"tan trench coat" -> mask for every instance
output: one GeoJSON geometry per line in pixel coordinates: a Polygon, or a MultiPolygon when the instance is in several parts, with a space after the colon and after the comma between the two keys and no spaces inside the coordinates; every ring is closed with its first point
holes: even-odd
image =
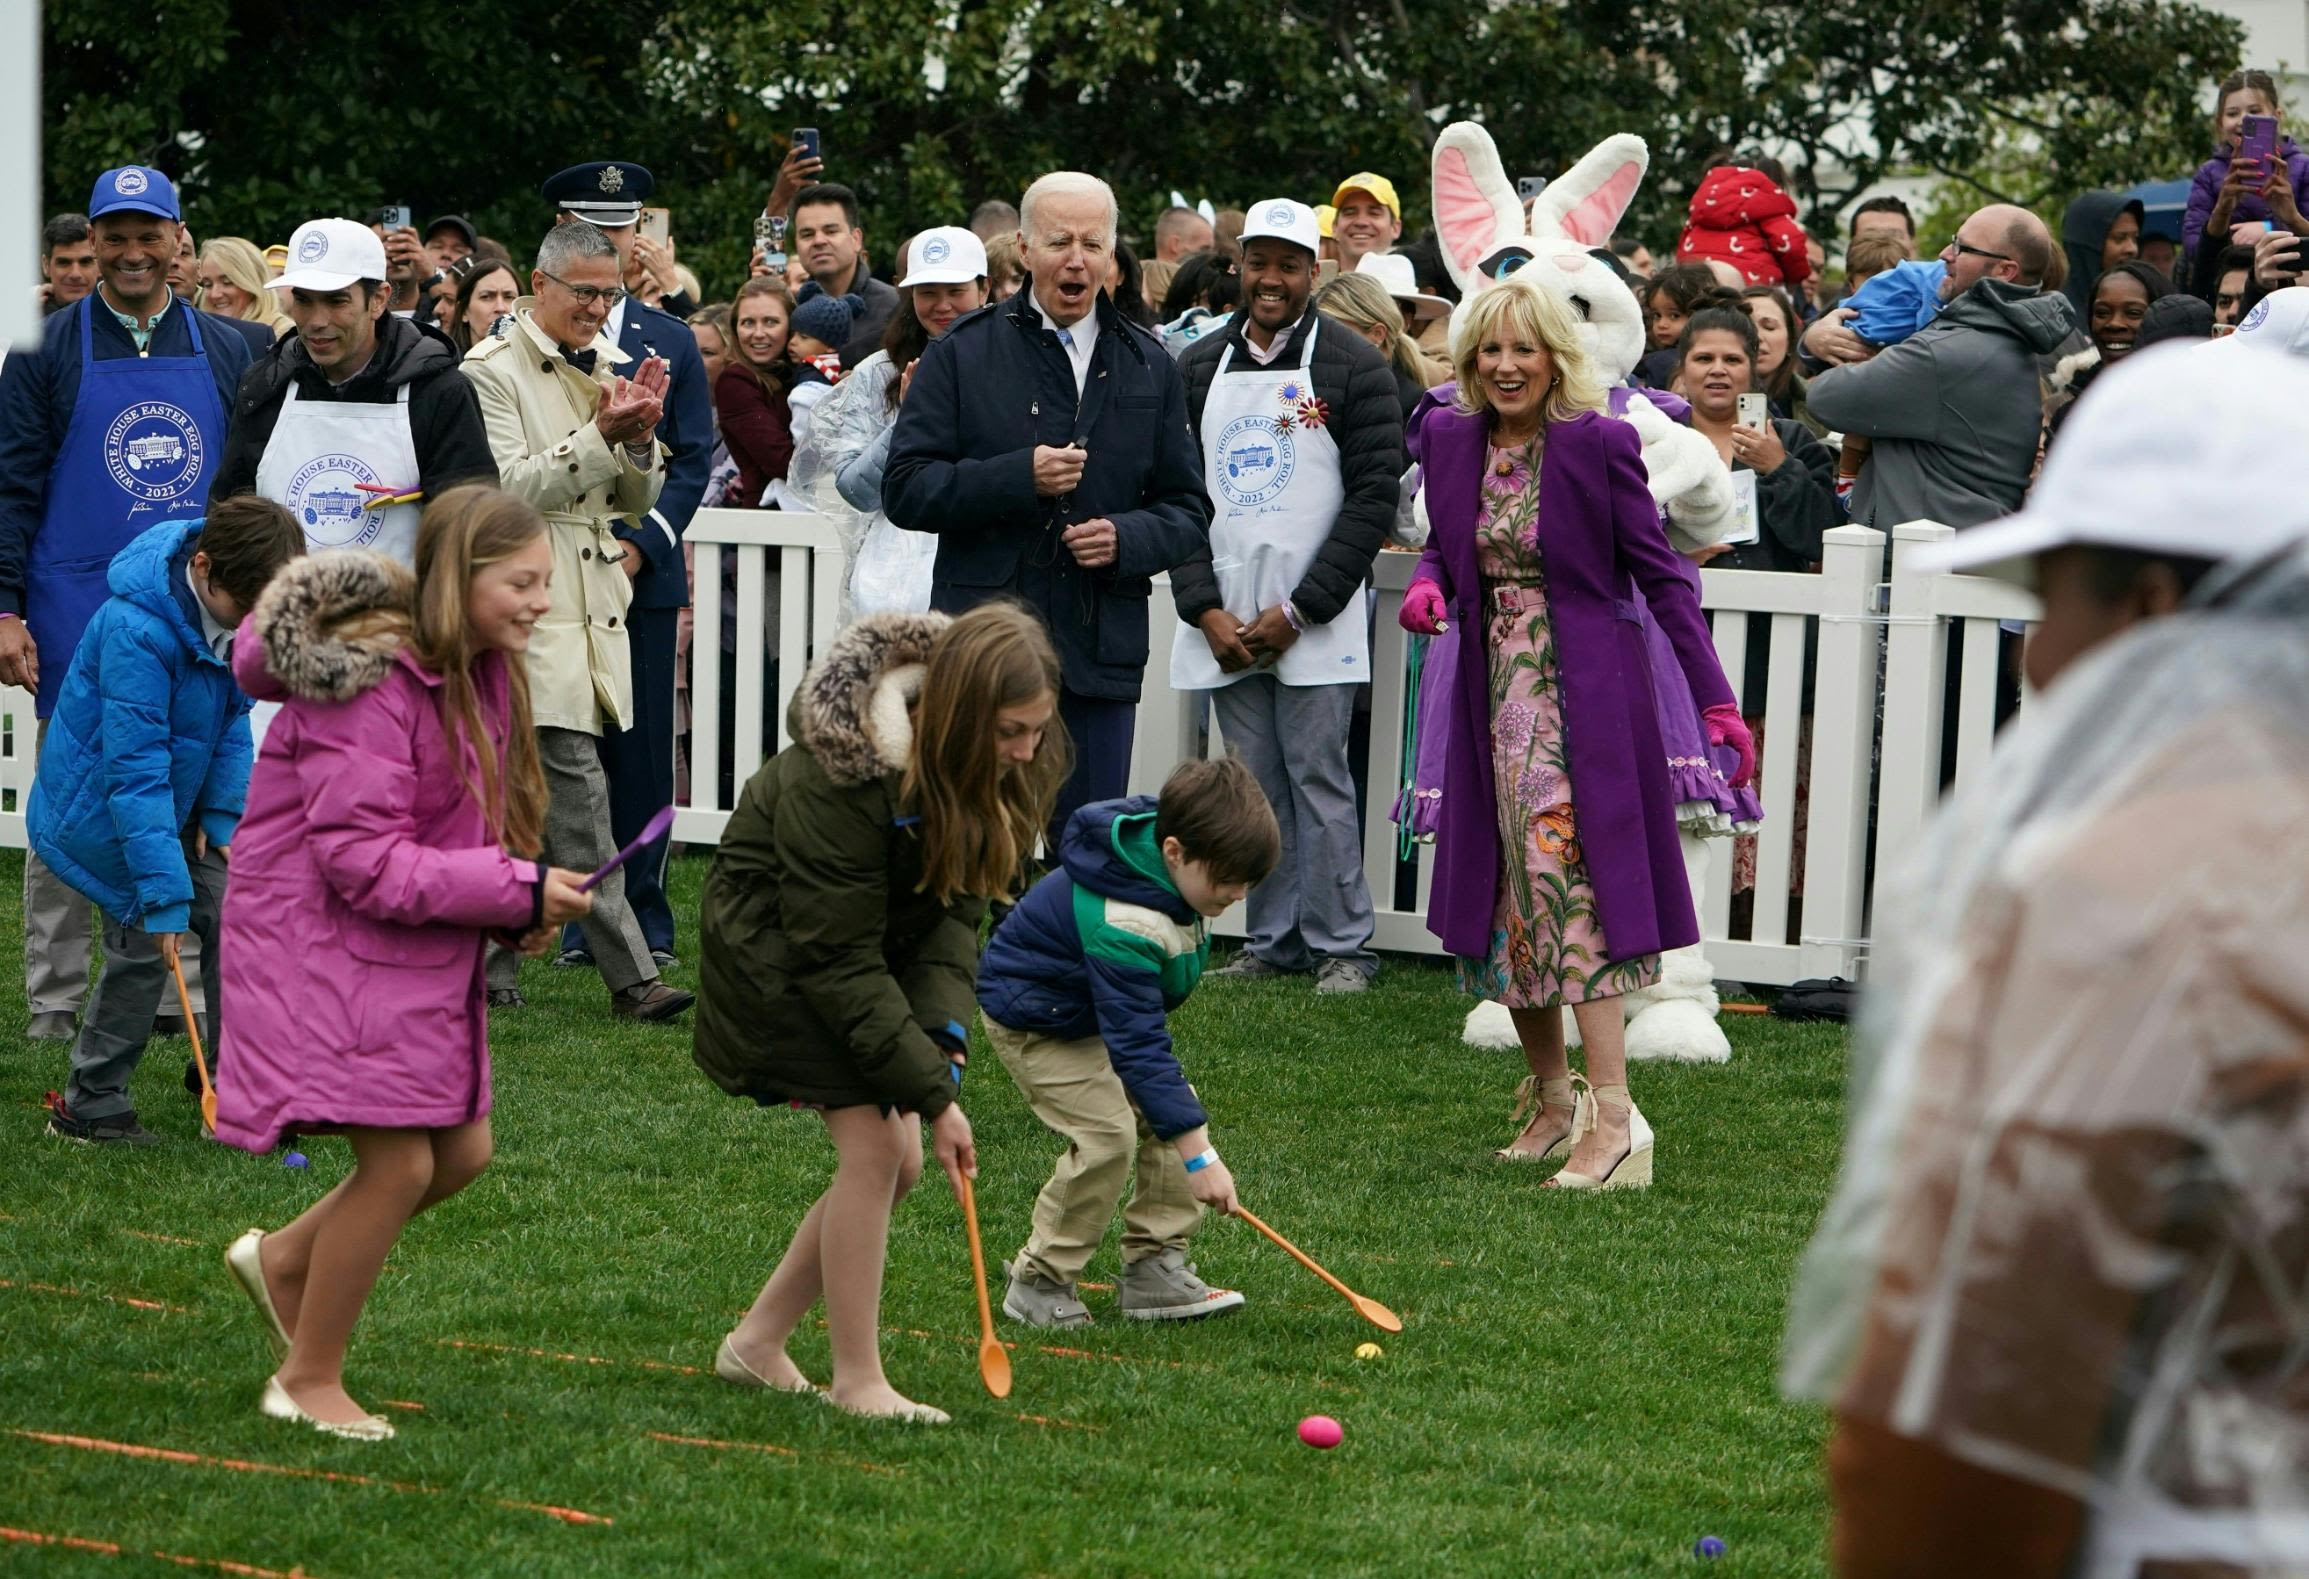
{"type": "Polygon", "coordinates": [[[503,488],[537,507],[549,523],[553,557],[552,607],[535,629],[528,655],[535,724],[600,734],[605,718],[626,729],[632,723],[632,684],[626,618],[633,591],[620,561],[633,551],[610,531],[613,519],[640,517],[651,508],[662,486],[664,447],[655,445],[646,465],[636,466],[622,446],[609,444],[593,421],[607,387],[627,358],[606,335],[595,338],[596,366],[590,377],[568,363],[532,318],[533,299],[523,298],[505,335],[478,340],[462,365],[475,387],[503,488]]]}

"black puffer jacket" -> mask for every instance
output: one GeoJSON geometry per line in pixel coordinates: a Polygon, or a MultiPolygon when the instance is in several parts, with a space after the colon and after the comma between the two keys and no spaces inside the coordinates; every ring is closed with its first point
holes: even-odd
{"type": "Polygon", "coordinates": [[[403,384],[410,387],[409,420],[419,473],[417,483],[428,499],[459,482],[497,483],[499,475],[473,386],[458,374],[460,357],[441,331],[388,314],[380,325],[378,350],[367,367],[340,386],[333,386],[313,364],[295,333],[285,335],[242,376],[236,395],[229,437],[210,492],[213,501],[255,491],[260,465],[278,419],[287,390],[294,381],[301,401],[393,404],[403,384]]]}
{"type": "MultiPolygon", "coordinates": [[[[1328,425],[1339,450],[1346,499],[1324,544],[1290,596],[1304,621],[1324,625],[1343,613],[1369,574],[1396,514],[1400,477],[1405,468],[1403,412],[1391,363],[1369,343],[1332,320],[1323,320],[1308,375],[1314,393],[1329,409],[1328,425]]],[[[1221,361],[1230,346],[1236,348],[1230,375],[1256,367],[1245,345],[1246,319],[1238,314],[1224,335],[1195,344],[1179,361],[1186,382],[1188,414],[1200,455],[1202,416],[1221,361]]],[[[1191,625],[1223,603],[1207,539],[1197,554],[1171,572],[1174,602],[1183,621],[1191,625]]],[[[1290,332],[1287,345],[1270,369],[1300,368],[1305,359],[1305,341],[1321,315],[1311,308],[1290,332]]]]}

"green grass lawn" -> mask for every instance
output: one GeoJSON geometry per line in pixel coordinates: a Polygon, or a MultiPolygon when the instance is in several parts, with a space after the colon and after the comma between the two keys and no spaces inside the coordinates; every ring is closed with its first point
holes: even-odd
{"type": "MultiPolygon", "coordinates": [[[[0,919],[0,1096],[0,1486],[0,1572],[181,1572],[150,1553],[312,1576],[454,1574],[1643,1574],[1687,1568],[1702,1533],[1729,1543],[1714,1571],[1780,1577],[1822,1571],[1821,1416],[1778,1400],[1771,1384],[1787,1283],[1833,1170],[1843,1064],[1840,1032],[1739,1018],[1730,1067],[1637,1069],[1635,1091],[1661,1138],[1654,1189],[1579,1199],[1540,1191],[1543,1172],[1488,1160],[1507,1137],[1513,1059],[1458,1043],[1463,1003],[1439,967],[1394,962],[1362,999],[1316,1001],[1304,983],[1210,985],[1177,1018],[1178,1040],[1248,1206],[1408,1324],[1388,1338],[1242,1223],[1211,1222],[1196,1243],[1204,1275],[1248,1294],[1246,1311],[1203,1324],[1126,1324],[1095,1289],[1089,1330],[1016,1337],[1014,1394],[995,1402],[977,1383],[968,1257],[957,1203],[933,1175],[896,1217],[884,1311],[892,1380],[957,1417],[946,1430],[869,1425],[809,1400],[736,1391],[711,1375],[713,1349],[767,1274],[833,1158],[816,1118],[724,1098],[690,1063],[687,1030],[612,1023],[596,976],[530,966],[528,1010],[502,1017],[495,1038],[497,1163],[471,1190],[414,1225],[388,1266],[356,1339],[348,1385],[401,1427],[393,1444],[339,1443],[256,1415],[269,1356],[218,1252],[244,1226],[280,1224],[342,1175],[347,1148],[315,1139],[308,1171],[206,1144],[178,1083],[187,1044],[155,1043],[136,1088],[142,1117],[168,1144],[141,1153],[71,1147],[40,1135],[40,1093],[63,1083],[62,1045],[22,1042],[17,906],[0,919]],[[1326,1454],[1301,1446],[1293,1427],[1312,1412],[1343,1421],[1345,1444],[1326,1454]],[[25,1532],[117,1544],[121,1559],[21,1539],[25,1532]]],[[[1056,1148],[988,1053],[967,1081],[989,1261],[1015,1250],[1056,1148]]],[[[703,860],[676,863],[677,906],[693,916],[703,860]]],[[[797,1357],[823,1379],[825,1334],[807,1328],[797,1357]]],[[[20,861],[0,857],[0,887],[16,892],[20,861]]],[[[1113,1280],[1112,1243],[1090,1276],[1113,1280]]]]}

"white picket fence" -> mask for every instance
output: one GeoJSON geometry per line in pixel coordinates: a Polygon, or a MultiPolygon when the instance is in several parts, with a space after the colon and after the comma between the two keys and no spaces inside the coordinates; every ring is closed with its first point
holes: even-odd
{"type": "MultiPolygon", "coordinates": [[[[1701,920],[1709,958],[1720,978],[1778,985],[1810,976],[1859,975],[1867,950],[1870,875],[1910,851],[1940,793],[1944,732],[1955,730],[1957,783],[1981,771],[1993,738],[1999,621],[2032,621],[2035,599],[2004,582],[1915,571],[1915,549],[1951,535],[1946,527],[1922,522],[1894,528],[1888,583],[1882,532],[1854,526],[1828,532],[1821,574],[1703,570],[1703,598],[1727,677],[1741,685],[1751,620],[1770,622],[1762,776],[1766,821],[1758,842],[1756,896],[1744,935],[1732,935],[1731,843],[1715,840],[1701,920]],[[1808,838],[1800,938],[1786,941],[1807,628],[1818,622],[1813,696],[1808,838]],[[1951,645],[1963,652],[1962,685],[1951,707],[1944,689],[1951,645]]],[[[817,516],[710,509],[695,517],[687,536],[698,551],[694,650],[701,661],[717,651],[724,596],[735,597],[735,783],[787,743],[785,708],[806,667],[837,630],[842,553],[829,524],[817,516]],[[727,589],[707,570],[719,548],[733,549],[737,569],[727,589]],[[765,739],[764,693],[775,656],[776,707],[765,739]],[[775,644],[766,639],[776,597],[775,644]]],[[[1371,777],[1363,850],[1377,909],[1376,947],[1411,953],[1440,952],[1424,921],[1430,851],[1418,846],[1415,906],[1395,906],[1397,831],[1388,819],[1407,716],[1406,637],[1395,620],[1415,556],[1382,554],[1375,575],[1371,777]]],[[[1146,696],[1140,707],[1130,788],[1150,792],[1189,753],[1224,750],[1202,696],[1166,687],[1171,642],[1195,637],[1173,613],[1166,580],[1157,578],[1146,696]]],[[[716,843],[730,811],[718,803],[720,664],[692,663],[689,797],[676,814],[675,838],[691,845],[716,843]]],[[[0,688],[0,845],[22,847],[33,743],[30,696],[0,688]]],[[[1241,933],[1238,911],[1219,922],[1221,932],[1241,933]]]]}

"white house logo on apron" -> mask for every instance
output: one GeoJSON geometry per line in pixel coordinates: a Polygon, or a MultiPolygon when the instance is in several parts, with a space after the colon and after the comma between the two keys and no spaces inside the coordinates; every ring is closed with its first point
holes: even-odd
{"type": "Polygon", "coordinates": [[[378,484],[381,480],[376,470],[356,456],[339,453],[319,456],[298,467],[291,476],[282,501],[299,522],[310,544],[320,547],[366,547],[382,529],[383,513],[364,510],[367,497],[354,486],[358,483],[378,484]]]}
{"type": "Polygon", "coordinates": [[[122,412],[107,430],[104,447],[106,466],[114,481],[135,499],[154,504],[169,503],[191,492],[200,478],[204,462],[203,440],[195,420],[177,406],[163,402],[141,402],[122,412]]]}
{"type": "Polygon", "coordinates": [[[1279,498],[1289,483],[1296,463],[1295,441],[1288,428],[1265,416],[1246,415],[1235,418],[1222,430],[1218,443],[1217,485],[1231,504],[1250,507],[1279,498]]]}

